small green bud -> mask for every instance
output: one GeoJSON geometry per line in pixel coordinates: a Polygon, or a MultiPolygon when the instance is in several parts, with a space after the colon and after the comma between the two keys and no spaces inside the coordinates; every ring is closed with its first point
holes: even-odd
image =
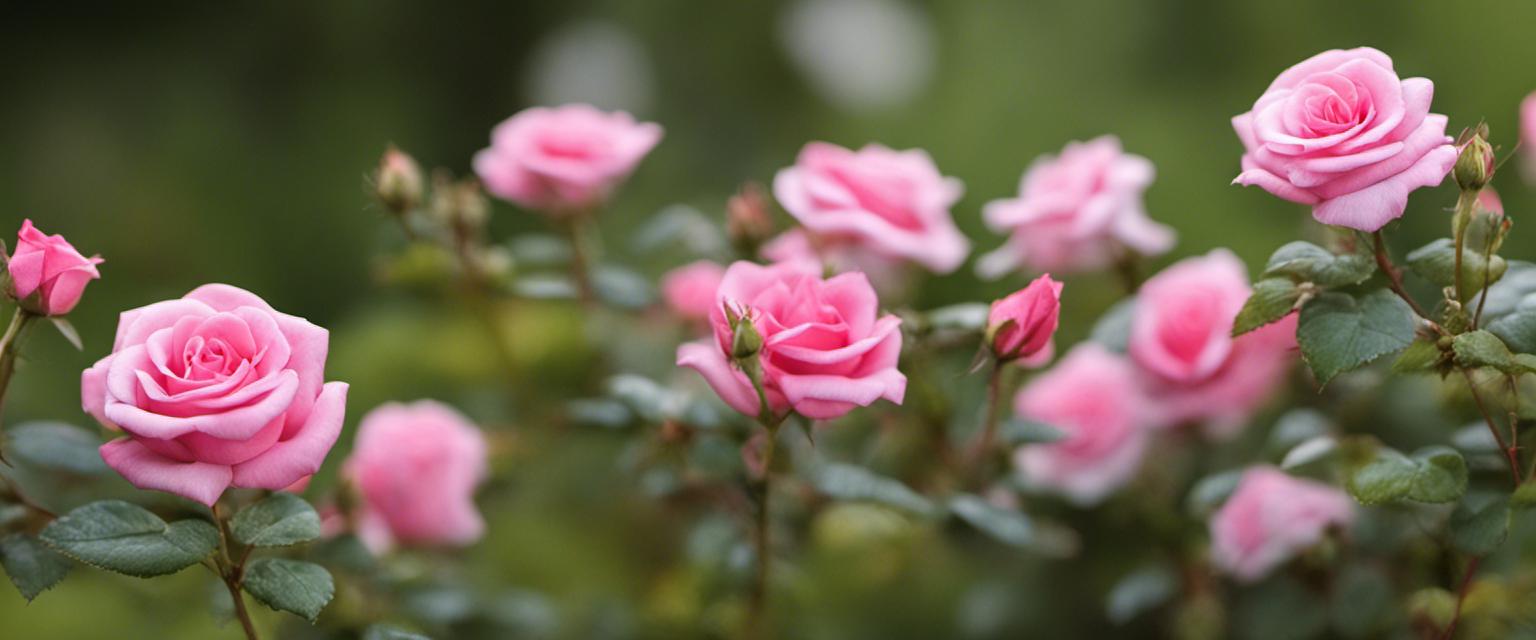
{"type": "Polygon", "coordinates": [[[413,157],[391,145],[383,155],[374,177],[375,195],[389,210],[397,214],[406,212],[415,207],[421,202],[424,189],[423,178],[419,167],[413,157]]]}
{"type": "Polygon", "coordinates": [[[1494,154],[1492,148],[1481,134],[1471,137],[1462,149],[1454,167],[1455,179],[1463,191],[1477,191],[1482,189],[1491,178],[1494,172],[1494,154]]]}
{"type": "Polygon", "coordinates": [[[731,355],[733,359],[740,360],[755,357],[763,347],[763,338],[749,317],[743,315],[733,326],[732,351],[731,355]]]}

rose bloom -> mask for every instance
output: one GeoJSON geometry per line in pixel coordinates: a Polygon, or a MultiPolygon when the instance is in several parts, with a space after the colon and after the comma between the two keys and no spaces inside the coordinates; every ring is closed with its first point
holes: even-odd
{"type": "Polygon", "coordinates": [[[1243,263],[1227,250],[1216,250],[1204,256],[1188,258],[1173,265],[1146,281],[1137,296],[1128,349],[1133,360],[1144,373],[1142,382],[1153,402],[1156,426],[1169,426],[1194,421],[1204,422],[1219,435],[1229,435],[1244,424],[1282,382],[1295,358],[1295,314],[1237,338],[1230,337],[1235,318],[1251,292],[1243,263]]]}
{"type": "Polygon", "coordinates": [[[1103,268],[1129,252],[1155,256],[1170,250],[1175,240],[1172,230],[1151,220],[1144,211],[1143,194],[1155,177],[1154,167],[1146,158],[1124,152],[1117,137],[1105,135],[1086,142],[1070,142],[1057,157],[1046,155],[1035,160],[1022,177],[1018,197],[988,202],[983,211],[984,221],[996,232],[1012,232],[1008,244],[983,258],[982,271],[991,278],[1023,266],[1038,271],[1082,271],[1103,268]]]}
{"type": "Polygon", "coordinates": [[[1049,361],[1053,354],[1053,336],[1058,327],[1062,284],[1044,274],[1019,291],[992,303],[989,312],[987,333],[990,337],[989,345],[996,357],[1004,361],[1018,360],[1024,366],[1039,366],[1049,361]]]}
{"type": "Polygon", "coordinates": [[[1056,490],[1080,505],[1093,505],[1115,490],[1125,485],[1139,469],[1149,441],[1144,415],[1146,411],[1134,368],[1127,359],[1090,342],[1073,348],[1061,362],[1032,381],[1015,397],[1015,415],[1054,426],[1067,434],[1065,438],[1055,443],[1022,445],[1014,455],[1015,464],[1029,483],[1056,490]]]}
{"type": "Polygon", "coordinates": [[[276,311],[255,294],[227,285],[210,283],[184,296],[122,313],[112,352],[82,374],[83,409],[109,427],[121,429],[127,435],[100,447],[104,461],[138,488],[166,491],[212,506],[228,486],[280,490],[317,471],[341,431],[348,384],[323,380],[329,332],[305,320],[276,311]]]}
{"type": "Polygon", "coordinates": [[[726,272],[709,315],[715,338],[679,346],[677,365],[696,369],[728,405],[747,416],[759,415],[759,399],[748,377],[732,365],[730,357],[734,331],[723,311],[726,304],[750,319],[764,341],[758,356],[763,372],[763,384],[771,409],[777,414],[791,409],[813,420],[840,417],[858,406],[868,406],[881,397],[898,404],[902,403],[907,379],[896,369],[902,341],[898,317],[879,314],[879,301],[865,275],[854,271],[825,279],[802,263],[785,263],[769,266],[737,261],[726,272]]]}
{"type": "Polygon", "coordinates": [[[527,208],[554,213],[564,213],[601,204],[660,140],[663,128],[653,123],[638,123],[626,112],[604,112],[586,104],[573,104],[554,108],[534,107],[515,114],[492,130],[492,146],[477,153],[473,161],[474,170],[491,194],[527,208]]]}
{"type": "Polygon", "coordinates": [[[801,150],[795,165],[778,171],[772,187],[777,201],[817,240],[812,246],[827,250],[839,248],[877,255],[891,260],[917,263],[939,274],[954,271],[969,254],[969,242],[952,221],[950,209],[963,193],[963,185],[958,179],[942,176],[929,155],[921,150],[896,151],[874,143],[855,151],[824,142],[811,142],[801,150]]]}
{"type": "Polygon", "coordinates": [[[55,316],[67,314],[77,305],[88,282],[101,277],[96,266],[104,261],[99,257],[84,258],[62,235],[47,235],[35,228],[31,220],[27,218],[19,231],[15,251],[9,256],[7,264],[13,294],[24,308],[42,315],[55,316]]]}
{"type": "Polygon", "coordinates": [[[700,260],[672,270],[663,276],[661,287],[662,296],[670,310],[679,317],[688,320],[705,320],[715,305],[715,295],[724,273],[724,268],[717,263],[707,260],[700,260]]]}
{"type": "Polygon", "coordinates": [[[1376,49],[1327,50],[1282,72],[1247,113],[1234,117],[1233,125],[1244,146],[1242,169],[1233,184],[1256,185],[1284,199],[1313,206],[1313,217],[1322,223],[1373,232],[1404,213],[1409,193],[1416,188],[1439,185],[1455,164],[1458,152],[1445,132],[1447,116],[1429,113],[1434,83],[1424,78],[1399,79],[1390,57],[1376,49]]]}
{"type": "Polygon", "coordinates": [[[1271,467],[1256,467],[1245,471],[1235,491],[1211,519],[1210,526],[1212,560],[1218,568],[1243,582],[1253,582],[1263,577],[1290,558],[1319,542],[1330,527],[1348,528],[1354,520],[1354,502],[1339,489],[1319,482],[1297,478],[1271,467]]]}
{"type": "Polygon", "coordinates": [[[481,538],[486,527],[473,501],[476,486],[487,476],[487,446],[481,431],[464,416],[447,405],[428,400],[407,404],[391,403],[380,406],[364,416],[360,423],[353,450],[342,467],[343,476],[355,489],[360,500],[357,515],[358,536],[374,552],[384,552],[397,544],[462,546],[481,538]]]}

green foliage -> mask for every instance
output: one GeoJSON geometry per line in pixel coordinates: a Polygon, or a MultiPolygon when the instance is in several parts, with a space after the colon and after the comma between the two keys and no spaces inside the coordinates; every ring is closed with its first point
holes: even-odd
{"type": "Polygon", "coordinates": [[[1445,360],[1446,356],[1436,339],[1418,338],[1406,348],[1393,363],[1391,368],[1392,372],[1402,374],[1418,372],[1435,366],[1445,360]]]}
{"type": "Polygon", "coordinates": [[[257,547],[271,547],[292,545],[317,539],[321,532],[320,518],[314,509],[303,499],[290,493],[277,492],[243,509],[230,520],[231,533],[241,543],[257,547]]]}
{"type": "Polygon", "coordinates": [[[57,554],[32,535],[17,532],[0,538],[0,563],[15,586],[28,601],[35,599],[38,595],[62,581],[72,566],[69,560],[57,554]]]}
{"type": "Polygon", "coordinates": [[[104,500],[76,508],[48,525],[41,533],[41,539],[53,548],[78,561],[100,568],[137,577],[150,577],[173,573],[207,558],[218,547],[219,533],[212,524],[202,520],[183,520],[168,524],[158,516],[138,506],[118,500],[104,500]]]}
{"type": "Polygon", "coordinates": [[[1320,435],[1307,440],[1299,444],[1286,453],[1280,464],[1280,468],[1290,471],[1302,468],[1319,462],[1333,459],[1339,450],[1339,442],[1331,435],[1320,435]]]}
{"type": "Polygon", "coordinates": [[[363,640],[431,640],[428,636],[408,631],[397,626],[385,624],[376,624],[369,627],[363,634],[363,640]]]}
{"type": "Polygon", "coordinates": [[[1322,293],[1302,306],[1298,323],[1297,338],[1303,357],[1321,383],[1325,384],[1339,374],[1362,366],[1384,355],[1407,348],[1415,338],[1414,314],[1405,302],[1388,290],[1380,289],[1357,296],[1339,292],[1322,293]]]}
{"type": "Polygon", "coordinates": [[[1452,346],[1458,366],[1471,368],[1490,367],[1505,373],[1518,375],[1536,370],[1536,356],[1528,354],[1512,354],[1503,342],[1494,334],[1484,329],[1456,335],[1452,346]]]}
{"type": "Polygon", "coordinates": [[[1106,615],[1111,622],[1118,625],[1124,625],[1143,613],[1168,603],[1177,593],[1180,585],[1177,573],[1166,565],[1154,565],[1139,569],[1120,579],[1110,591],[1106,600],[1106,615]]]}
{"type": "Polygon", "coordinates": [[[1060,428],[1042,422],[1021,418],[1013,418],[1005,421],[1000,430],[1000,434],[1004,443],[1010,446],[1016,446],[1028,444],[1046,444],[1056,442],[1066,438],[1068,434],[1060,428]]]}
{"type": "Polygon", "coordinates": [[[1452,544],[1457,551],[1468,555],[1481,556],[1491,553],[1503,543],[1508,534],[1511,516],[1510,501],[1507,496],[1495,494],[1469,496],[1458,504],[1451,516],[1449,524],[1452,544]]]}
{"type": "Polygon", "coordinates": [[[938,508],[932,501],[897,480],[878,475],[867,469],[849,464],[833,463],[822,466],[815,474],[815,484],[820,491],[836,499],[855,501],[867,501],[888,506],[919,515],[928,516],[936,515],[938,508]]]}
{"type": "Polygon", "coordinates": [[[242,588],[259,601],[276,610],[293,613],[313,622],[334,595],[335,587],[331,574],[323,567],[312,563],[281,558],[261,558],[247,564],[241,584],[242,588]]]}
{"type": "Polygon", "coordinates": [[[1373,460],[1354,470],[1346,483],[1350,493],[1363,504],[1369,505],[1391,503],[1407,500],[1429,503],[1448,503],[1459,499],[1466,490],[1468,473],[1465,461],[1460,454],[1448,447],[1434,446],[1419,450],[1410,457],[1388,448],[1378,449],[1373,460]]]}
{"type": "MultiPolygon", "coordinates": [[[[1439,287],[1450,287],[1454,286],[1455,256],[1454,241],[1449,238],[1441,238],[1407,254],[1407,264],[1414,273],[1439,287]]],[[[1504,258],[1494,254],[1491,259],[1467,244],[1463,249],[1461,272],[1461,301],[1467,302],[1487,285],[1496,282],[1504,276],[1508,266],[1504,258]]]]}
{"type": "Polygon", "coordinates": [[[6,434],[8,441],[5,451],[6,457],[22,464],[79,475],[98,475],[108,470],[98,451],[101,441],[95,434],[67,423],[42,421],[24,423],[9,429],[6,434]]]}
{"type": "Polygon", "coordinates": [[[1285,276],[1297,282],[1311,282],[1324,287],[1333,287],[1359,284],[1369,278],[1377,269],[1372,255],[1362,251],[1339,255],[1306,241],[1294,241],[1282,246],[1273,253],[1267,264],[1262,277],[1266,279],[1277,276],[1285,276]]]}
{"type": "Polygon", "coordinates": [[[979,496],[968,494],[959,494],[950,499],[948,505],[951,513],[978,530],[1003,543],[1046,556],[1062,557],[1075,553],[1078,541],[1074,533],[1057,527],[1044,525],[1034,521],[1019,511],[995,506],[979,496]]]}
{"type": "Polygon", "coordinates": [[[1232,331],[1232,336],[1238,336],[1279,320],[1288,315],[1302,295],[1302,290],[1293,280],[1283,277],[1269,277],[1254,284],[1252,293],[1236,317],[1232,331]]]}
{"type": "Polygon", "coordinates": [[[1234,492],[1241,479],[1243,473],[1243,469],[1233,469],[1205,476],[1195,483],[1190,490],[1186,499],[1186,509],[1193,517],[1202,518],[1218,509],[1223,502],[1234,492]]]}

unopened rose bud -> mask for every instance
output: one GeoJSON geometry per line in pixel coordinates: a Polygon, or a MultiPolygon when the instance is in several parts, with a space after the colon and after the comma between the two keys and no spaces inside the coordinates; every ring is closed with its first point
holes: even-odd
{"type": "Polygon", "coordinates": [[[435,216],[461,232],[476,232],[484,227],[489,218],[489,203],[480,186],[475,180],[453,181],[440,177],[435,182],[432,209],[435,216]]]}
{"type": "Polygon", "coordinates": [[[1033,365],[1050,358],[1052,338],[1058,326],[1062,283],[1052,280],[1048,274],[1040,277],[1024,288],[992,304],[988,318],[987,343],[993,354],[1001,361],[1024,359],[1026,364],[1033,365]]]}
{"type": "Polygon", "coordinates": [[[27,218],[18,233],[15,249],[4,262],[8,278],[7,293],[17,300],[21,307],[34,314],[48,316],[59,316],[69,313],[78,303],[88,282],[100,278],[97,266],[104,261],[98,256],[86,257],[80,253],[61,235],[48,235],[39,230],[27,218]]]}
{"type": "Polygon", "coordinates": [[[1454,166],[1455,179],[1463,191],[1476,191],[1482,189],[1492,177],[1494,170],[1494,152],[1481,133],[1472,136],[1464,146],[1454,166]]]}
{"type": "Polygon", "coordinates": [[[408,211],[420,204],[424,188],[423,179],[419,166],[411,156],[391,145],[382,157],[374,179],[376,197],[392,212],[401,213],[408,211]]]}
{"type": "Polygon", "coordinates": [[[735,360],[742,360],[754,357],[761,351],[763,344],[763,338],[755,326],[749,309],[742,310],[737,308],[732,303],[726,303],[724,309],[731,331],[730,357],[735,360]]]}
{"type": "Polygon", "coordinates": [[[774,234],[774,226],[767,199],[761,186],[750,182],[743,185],[736,195],[732,196],[727,203],[726,232],[731,242],[743,255],[756,255],[758,248],[774,234]]]}

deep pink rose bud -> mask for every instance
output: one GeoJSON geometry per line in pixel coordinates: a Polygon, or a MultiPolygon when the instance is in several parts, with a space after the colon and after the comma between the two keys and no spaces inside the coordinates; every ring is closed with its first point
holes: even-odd
{"type": "Polygon", "coordinates": [[[679,317],[688,320],[706,320],[717,302],[715,294],[724,275],[724,268],[717,263],[707,260],[700,260],[672,270],[663,276],[661,284],[662,296],[670,310],[679,317]]]}
{"type": "Polygon", "coordinates": [[[1253,582],[1263,577],[1287,560],[1321,541],[1330,528],[1348,528],[1354,520],[1354,502],[1336,487],[1314,481],[1296,478],[1272,467],[1255,467],[1244,472],[1237,488],[1210,522],[1212,560],[1218,568],[1243,582],[1253,582]]]}
{"type": "Polygon", "coordinates": [[[487,476],[487,444],[481,431],[464,416],[447,405],[429,400],[407,404],[391,403],[380,406],[363,417],[358,429],[353,451],[344,464],[341,472],[356,490],[359,500],[357,515],[358,536],[375,552],[385,552],[396,545],[457,546],[471,544],[483,535],[485,524],[473,501],[475,489],[487,476]]]}
{"type": "Polygon", "coordinates": [[[749,377],[731,364],[733,355],[750,348],[761,367],[769,408],[777,414],[791,409],[810,419],[833,419],[882,398],[898,404],[903,400],[907,378],[896,369],[902,342],[899,317],[880,314],[876,293],[863,273],[850,271],[824,280],[817,269],[800,262],[764,266],[744,261],[731,264],[721,281],[710,316],[714,338],[679,346],[676,364],[697,370],[728,405],[747,416],[759,415],[759,399],[749,377]],[[759,342],[747,345],[737,336],[738,323],[749,323],[759,342]]]}
{"type": "Polygon", "coordinates": [[[212,506],[228,487],[281,490],[316,472],[341,431],[348,384],[323,381],[329,332],[303,319],[278,312],[255,294],[227,285],[210,283],[180,298],[122,312],[112,352],[81,375],[82,408],[107,426],[122,430],[126,436],[100,446],[104,461],[138,488],[169,492],[212,506]]]}
{"type": "Polygon", "coordinates": [[[31,219],[26,219],[19,232],[16,248],[8,260],[11,293],[25,310],[42,315],[57,316],[69,313],[78,303],[88,281],[101,278],[96,265],[104,261],[99,257],[84,258],[62,235],[47,235],[34,227],[31,219]]]}
{"type": "Polygon", "coordinates": [[[1233,118],[1233,125],[1245,149],[1234,184],[1257,185],[1283,199],[1312,206],[1314,218],[1323,223],[1372,232],[1404,214],[1410,191],[1440,184],[1455,164],[1459,152],[1445,133],[1447,116],[1430,113],[1433,83],[1425,78],[1400,79],[1389,56],[1375,49],[1364,47],[1350,50],[1329,50],[1296,64],[1279,75],[1248,112],[1233,118]]]}
{"type": "Polygon", "coordinates": [[[1052,338],[1058,325],[1060,307],[1059,300],[1063,284],[1053,280],[1046,273],[1018,291],[992,303],[988,319],[987,335],[989,347],[998,359],[1005,362],[1019,360],[1027,366],[1037,366],[1049,360],[1052,355],[1052,338]]]}
{"type": "Polygon", "coordinates": [[[473,161],[474,169],[490,194],[527,208],[557,214],[588,208],[603,203],[612,191],[625,180],[662,137],[662,129],[658,124],[637,122],[630,114],[623,112],[604,112],[583,103],[551,108],[537,107],[519,112],[493,129],[491,146],[477,153],[473,161]]]}

